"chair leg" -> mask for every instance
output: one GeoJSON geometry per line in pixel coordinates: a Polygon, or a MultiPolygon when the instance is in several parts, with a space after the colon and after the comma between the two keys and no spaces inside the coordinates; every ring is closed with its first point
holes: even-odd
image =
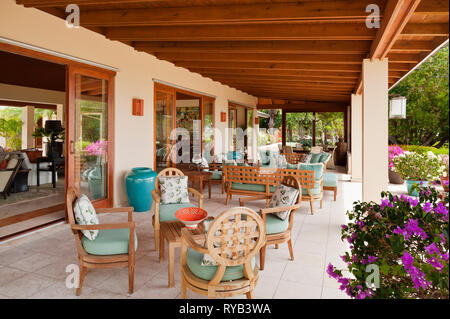
{"type": "Polygon", "coordinates": [[[323,199],[321,199],[320,202],[320,207],[322,210],[323,204],[323,199]]]}
{"type": "Polygon", "coordinates": [[[79,280],[79,285],[76,291],[76,296],[80,296],[85,278],[87,271],[87,267],[85,267],[81,266],[81,268],[79,280]]]}
{"type": "Polygon", "coordinates": [[[229,193],[227,193],[226,200],[226,204],[227,206],[231,198],[231,194],[229,193]]]}
{"type": "Polygon", "coordinates": [[[183,277],[183,274],[181,274],[182,278],[181,279],[181,299],[186,299],[187,297],[187,289],[185,281],[183,277]]]}
{"type": "Polygon", "coordinates": [[[313,201],[311,198],[310,203],[311,215],[315,214],[314,213],[313,208],[313,201]]]}
{"type": "Polygon", "coordinates": [[[253,291],[250,291],[246,293],[247,300],[248,299],[254,299],[254,295],[253,291]]]}
{"type": "Polygon", "coordinates": [[[260,270],[264,270],[265,259],[266,245],[264,245],[260,250],[260,270]]]}
{"type": "Polygon", "coordinates": [[[160,231],[159,244],[160,244],[159,249],[159,261],[162,262],[164,261],[165,255],[165,244],[164,239],[161,232],[160,231]]]}
{"type": "Polygon", "coordinates": [[[294,255],[292,246],[292,242],[290,238],[288,242],[287,242],[290,254],[290,259],[293,260],[294,260],[294,255]]]}
{"type": "Polygon", "coordinates": [[[338,200],[337,199],[337,188],[336,188],[332,191],[334,191],[334,201],[338,200]]]}
{"type": "Polygon", "coordinates": [[[130,263],[128,267],[129,281],[129,294],[132,294],[134,291],[134,272],[135,268],[134,261],[130,263]]]}
{"type": "Polygon", "coordinates": [[[222,190],[222,194],[224,194],[225,188],[224,182],[221,183],[222,190]]]}
{"type": "Polygon", "coordinates": [[[279,249],[279,244],[275,244],[275,249],[279,249]]]}
{"type": "Polygon", "coordinates": [[[160,245],[159,241],[160,239],[160,232],[159,228],[157,231],[155,228],[154,233],[154,238],[155,246],[155,250],[158,250],[160,245]]]}

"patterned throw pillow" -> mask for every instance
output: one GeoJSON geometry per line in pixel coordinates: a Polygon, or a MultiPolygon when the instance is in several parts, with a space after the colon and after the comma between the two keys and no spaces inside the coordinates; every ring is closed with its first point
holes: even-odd
{"type": "Polygon", "coordinates": [[[302,157],[301,162],[304,163],[310,163],[310,162],[312,155],[310,154],[306,154],[302,157]]]}
{"type": "Polygon", "coordinates": [[[311,157],[309,163],[318,163],[321,155],[321,153],[312,153],[311,155],[310,153],[311,157]]]}
{"type": "MultiPolygon", "coordinates": [[[[100,223],[97,217],[96,212],[91,202],[87,196],[83,194],[75,201],[73,209],[76,223],[82,225],[96,225],[100,223]]],[[[98,234],[99,230],[82,230],[83,235],[90,240],[95,240],[98,234]]]]}
{"type": "Polygon", "coordinates": [[[188,182],[188,176],[160,176],[158,180],[159,182],[161,193],[161,204],[169,204],[190,203],[189,198],[187,182],[188,182]]]}
{"type": "MultiPolygon", "coordinates": [[[[298,197],[299,193],[297,189],[280,184],[275,191],[268,205],[268,209],[269,208],[284,206],[289,206],[294,205],[298,197]]],[[[285,220],[289,215],[291,210],[284,211],[275,213],[276,216],[282,220],[285,220]]]]}

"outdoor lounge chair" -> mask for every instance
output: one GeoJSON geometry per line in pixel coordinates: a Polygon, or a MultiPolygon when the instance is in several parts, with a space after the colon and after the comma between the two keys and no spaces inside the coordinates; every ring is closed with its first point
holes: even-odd
{"type": "MultiPolygon", "coordinates": [[[[154,201],[154,214],[152,218],[152,221],[154,229],[154,233],[155,249],[159,250],[160,244],[160,224],[167,221],[177,220],[175,216],[175,212],[181,208],[190,207],[196,207],[191,203],[169,204],[161,204],[161,192],[159,184],[159,176],[184,176],[183,172],[176,168],[166,168],[159,173],[156,178],[155,183],[155,188],[152,192],[152,196],[154,201]]],[[[188,192],[197,197],[198,199],[198,207],[202,209],[203,201],[203,195],[199,192],[192,188],[188,188],[188,192]]]]}
{"type": "Polygon", "coordinates": [[[258,267],[254,261],[254,257],[258,251],[265,243],[265,227],[262,218],[253,210],[243,207],[236,207],[227,210],[216,217],[210,226],[206,236],[206,241],[205,245],[197,243],[186,228],[182,228],[181,260],[180,264],[181,278],[181,297],[186,299],[187,288],[193,291],[211,298],[222,297],[228,297],[245,294],[249,300],[254,297],[253,292],[258,280],[258,267]],[[209,255],[218,265],[201,265],[205,254],[209,255]]]}
{"type": "Polygon", "coordinates": [[[135,231],[135,223],[132,219],[133,207],[107,208],[98,208],[94,211],[98,214],[107,213],[128,213],[128,222],[91,225],[81,225],[76,223],[73,209],[73,205],[80,195],[74,188],[68,188],[66,198],[66,205],[69,223],[75,238],[78,253],[78,257],[80,269],[79,284],[76,293],[78,297],[81,293],[84,281],[88,268],[105,268],[128,267],[129,283],[129,294],[133,293],[134,287],[135,251],[137,247],[137,237],[135,231]],[[99,230],[97,237],[93,240],[86,239],[82,232],[84,230],[99,230]]]}
{"type": "MultiPolygon", "coordinates": [[[[279,206],[271,208],[266,207],[260,210],[260,214],[263,218],[266,230],[266,243],[260,250],[260,270],[264,270],[266,246],[274,243],[278,249],[278,244],[287,242],[291,260],[294,260],[294,255],[292,246],[291,237],[294,219],[294,213],[300,206],[302,199],[301,187],[299,181],[292,176],[285,176],[283,179],[282,184],[299,190],[298,196],[293,205],[289,206],[279,206]],[[272,214],[281,212],[289,210],[289,216],[284,220],[283,220],[272,214]]],[[[247,198],[240,198],[240,206],[243,206],[246,201],[258,199],[265,199],[264,195],[259,197],[247,198]]]]}

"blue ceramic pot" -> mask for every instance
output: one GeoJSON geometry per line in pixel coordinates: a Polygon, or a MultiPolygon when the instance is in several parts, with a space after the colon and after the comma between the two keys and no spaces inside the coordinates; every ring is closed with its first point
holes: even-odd
{"type": "Polygon", "coordinates": [[[417,186],[428,187],[429,184],[428,181],[422,181],[406,180],[407,190],[408,190],[408,194],[412,196],[419,197],[419,194],[416,188],[413,188],[413,186],[417,186]],[[422,182],[422,186],[421,184],[422,182]]]}
{"type": "Polygon", "coordinates": [[[157,174],[152,169],[145,167],[138,167],[132,169],[125,177],[126,190],[129,204],[133,207],[135,212],[144,212],[150,210],[153,202],[152,198],[151,193],[155,188],[155,182],[157,174]]]}

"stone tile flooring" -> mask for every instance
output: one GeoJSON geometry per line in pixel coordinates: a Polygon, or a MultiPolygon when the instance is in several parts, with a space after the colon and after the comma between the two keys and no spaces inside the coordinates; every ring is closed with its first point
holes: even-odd
{"type": "MultiPolygon", "coordinates": [[[[180,294],[180,282],[178,270],[179,249],[176,256],[175,288],[167,288],[167,261],[160,263],[158,259],[158,252],[154,249],[153,228],[151,224],[151,212],[133,214],[137,225],[137,234],[139,242],[136,261],[135,290],[132,295],[128,295],[128,282],[127,269],[103,269],[89,270],[85,282],[81,296],[76,297],[74,289],[65,287],[67,264],[77,264],[77,258],[74,238],[67,224],[60,224],[8,242],[0,244],[0,298],[179,298],[180,294]]],[[[293,233],[293,240],[295,260],[290,262],[287,244],[281,244],[278,250],[272,246],[267,249],[265,270],[260,272],[260,278],[255,293],[256,298],[347,298],[339,289],[337,282],[329,278],[325,271],[329,261],[340,268],[345,266],[339,257],[348,249],[347,244],[340,241],[340,225],[346,222],[345,212],[351,208],[354,201],[361,198],[361,184],[346,181],[348,175],[340,174],[338,198],[334,203],[332,192],[325,192],[322,210],[315,202],[315,214],[311,216],[308,203],[304,201],[300,210],[296,212],[293,233]]],[[[207,199],[207,191],[205,191],[204,207],[210,215],[216,216],[228,208],[239,205],[237,195],[233,198],[229,205],[225,207],[225,196],[220,193],[220,188],[216,184],[213,188],[212,199],[207,199]]],[[[126,221],[126,214],[101,215],[101,222],[111,222],[126,221]]],[[[256,209],[263,207],[264,201],[251,202],[248,207],[256,209]]],[[[188,298],[203,298],[205,297],[188,290],[188,298]]],[[[246,296],[236,296],[241,299],[246,296]]]]}

